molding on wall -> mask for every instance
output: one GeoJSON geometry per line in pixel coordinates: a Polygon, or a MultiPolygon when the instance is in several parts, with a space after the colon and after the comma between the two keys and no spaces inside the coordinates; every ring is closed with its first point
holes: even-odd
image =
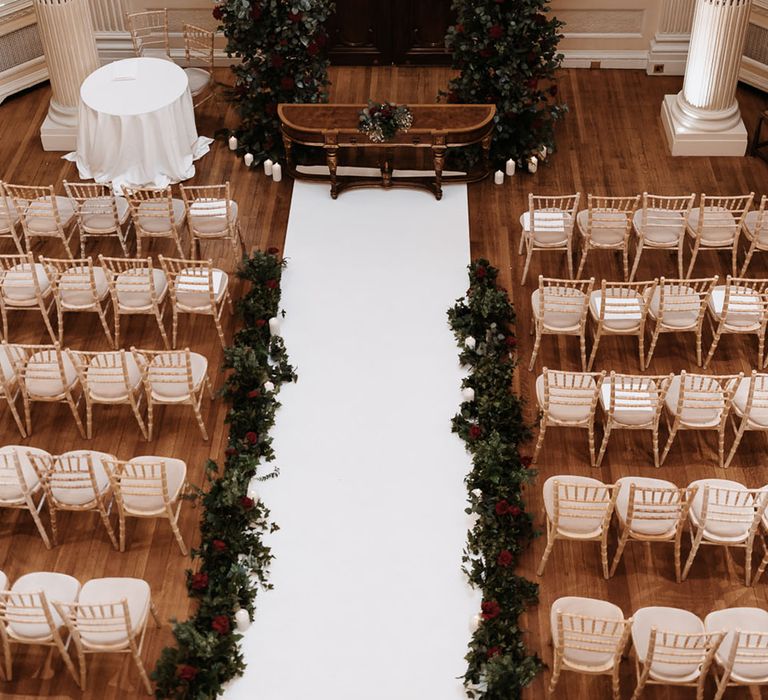
{"type": "Polygon", "coordinates": [[[44,55],[37,58],[9,69],[0,74],[0,104],[8,97],[22,90],[48,80],[48,71],[44,55]]]}
{"type": "Polygon", "coordinates": [[[652,39],[648,57],[646,72],[650,75],[684,75],[690,41],[690,34],[663,34],[659,33],[652,39]],[[662,66],[662,70],[658,70],[658,66],[662,66]]]}
{"type": "Polygon", "coordinates": [[[563,68],[591,68],[595,62],[600,64],[599,68],[612,69],[646,69],[648,62],[648,51],[644,50],[562,50],[564,56],[563,68]]]}

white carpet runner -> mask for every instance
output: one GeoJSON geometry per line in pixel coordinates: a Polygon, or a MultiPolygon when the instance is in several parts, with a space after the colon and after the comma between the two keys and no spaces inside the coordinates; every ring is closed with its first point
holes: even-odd
{"type": "Polygon", "coordinates": [[[271,577],[275,590],[259,595],[256,620],[242,640],[248,670],[224,694],[228,700],[456,700],[465,697],[460,682],[472,619],[480,604],[460,569],[467,524],[463,479],[471,464],[459,438],[450,432],[450,420],[460,402],[457,350],[446,320],[446,309],[466,290],[469,249],[467,187],[447,186],[442,202],[421,191],[368,189],[346,192],[333,201],[325,184],[295,183],[285,250],[289,265],[283,279],[284,335],[291,361],[298,367],[299,383],[283,388],[274,436],[280,477],[262,484],[261,493],[281,530],[268,539],[276,556],[271,577]]]}

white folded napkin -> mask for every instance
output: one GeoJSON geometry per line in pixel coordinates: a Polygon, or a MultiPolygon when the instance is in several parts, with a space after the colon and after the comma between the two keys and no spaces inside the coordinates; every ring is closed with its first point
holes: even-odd
{"type": "Polygon", "coordinates": [[[111,80],[115,81],[132,80],[136,80],[138,76],[138,62],[134,60],[123,60],[121,61],[117,61],[112,64],[112,73],[111,80]]]}

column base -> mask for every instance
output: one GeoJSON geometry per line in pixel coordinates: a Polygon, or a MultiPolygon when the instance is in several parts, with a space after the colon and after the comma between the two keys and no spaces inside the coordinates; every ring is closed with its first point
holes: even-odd
{"type": "Polygon", "coordinates": [[[711,123],[704,125],[709,128],[699,128],[690,122],[682,123],[677,105],[678,95],[666,95],[661,109],[662,122],[672,156],[745,156],[748,140],[748,134],[743,122],[740,118],[735,126],[730,126],[720,130],[714,130],[711,123]]]}
{"type": "Polygon", "coordinates": [[[648,75],[684,75],[690,42],[690,34],[665,34],[657,33],[651,43],[646,71],[648,75]]]}
{"type": "Polygon", "coordinates": [[[78,127],[78,117],[77,108],[66,108],[52,101],[49,106],[49,110],[41,128],[41,139],[44,151],[76,151],[78,127]]]}

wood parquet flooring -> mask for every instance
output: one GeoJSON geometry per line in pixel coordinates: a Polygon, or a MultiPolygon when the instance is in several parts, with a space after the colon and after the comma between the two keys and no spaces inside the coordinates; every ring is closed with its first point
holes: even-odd
{"type": "MultiPolygon", "coordinates": [[[[578,370],[578,348],[574,339],[546,338],[534,372],[526,371],[532,345],[530,297],[536,275],[565,276],[564,259],[537,253],[526,287],[518,285],[522,259],[517,256],[520,213],[525,209],[527,192],[621,194],[648,191],[664,194],[768,192],[768,165],[753,158],[670,158],[658,116],[663,95],[680,90],[682,78],[650,77],[639,71],[562,71],[560,93],[571,109],[558,130],[558,151],[535,176],[520,174],[500,188],[488,181],[469,187],[472,256],[491,259],[517,308],[521,367],[515,383],[528,402],[527,417],[535,419],[533,383],[542,366],[578,370]]],[[[612,600],[628,614],[647,604],[681,606],[702,615],[717,607],[739,605],[768,606],[766,577],[755,588],[743,586],[743,554],[705,547],[685,584],[674,583],[671,547],[630,544],[615,577],[605,582],[599,572],[599,553],[596,544],[558,543],[541,582],[541,602],[525,616],[530,646],[551,662],[549,611],[552,601],[563,595],[585,595],[612,600]]],[[[187,559],[180,554],[165,521],[130,522],[126,553],[114,552],[96,515],[71,513],[61,516],[62,544],[49,551],[44,548],[27,513],[0,510],[0,567],[12,581],[25,572],[48,569],[74,574],[82,581],[101,576],[136,576],[148,579],[162,619],[184,618],[190,610],[183,582],[187,559]]],[[[547,476],[562,473],[584,474],[610,481],[627,474],[656,475],[683,485],[697,478],[721,476],[759,487],[768,482],[767,437],[747,436],[727,474],[713,466],[716,447],[712,435],[687,433],[678,439],[665,466],[658,471],[649,466],[650,442],[644,434],[614,433],[602,469],[590,468],[585,437],[578,431],[550,430],[539,461],[540,476],[528,493],[529,507],[540,522],[540,485],[547,476]]],[[[97,407],[94,441],[81,441],[66,407],[39,405],[33,409],[33,435],[22,443],[56,452],[83,447],[112,452],[123,458],[145,453],[185,458],[191,482],[202,486],[204,460],[221,458],[226,440],[225,404],[219,399],[203,407],[212,438],[203,443],[191,411],[169,407],[159,412],[157,437],[149,445],[140,438],[129,409],[97,407]]],[[[14,681],[0,681],[0,698],[85,698],[113,700],[143,696],[136,672],[129,658],[104,656],[89,657],[88,692],[80,693],[55,654],[38,648],[15,647],[14,681]]],[[[250,172],[218,141],[198,163],[194,183],[231,181],[248,247],[283,246],[292,186],[289,177],[277,186],[257,171],[250,172]]],[[[51,91],[44,85],[7,100],[0,108],[0,174],[8,182],[45,184],[78,179],[74,165],[40,149],[39,130],[51,91]]],[[[363,102],[369,97],[405,102],[430,101],[450,77],[447,68],[333,68],[331,100],[363,102]]],[[[217,388],[222,385],[220,347],[210,319],[183,319],[180,342],[208,356],[217,388]]],[[[649,373],[694,369],[693,338],[668,335],[660,341],[649,373]]],[[[751,370],[756,354],[754,338],[725,338],[710,371],[725,373],[751,370]]],[[[64,344],[77,349],[104,349],[106,344],[97,318],[68,317],[64,344]]],[[[636,347],[631,339],[604,339],[597,360],[597,368],[637,371],[636,347]]],[[[563,674],[557,698],[610,697],[609,680],[563,674]]],[[[151,319],[138,317],[127,320],[124,346],[160,347],[161,339],[151,319]]],[[[45,342],[40,318],[31,313],[14,316],[11,342],[45,342]]],[[[209,104],[198,116],[199,132],[205,135],[238,121],[230,109],[209,104]]],[[[585,274],[618,281],[621,268],[611,254],[591,254],[585,274]]],[[[168,624],[159,630],[150,626],[143,655],[148,670],[171,638],[168,624]]],[[[644,254],[637,279],[673,273],[672,260],[664,254],[644,254]]],[[[766,96],[742,87],[738,96],[750,132],[766,96]]],[[[196,545],[199,510],[184,504],[180,525],[187,544],[196,545]]],[[[693,691],[648,687],[644,697],[659,700],[693,698],[693,691]]],[[[726,274],[726,256],[708,254],[697,269],[705,274],[726,274]]],[[[522,561],[523,573],[532,579],[545,543],[539,538],[522,561]]],[[[0,444],[19,444],[19,434],[6,412],[0,422],[0,444]]],[[[629,698],[635,682],[631,659],[622,666],[622,697],[629,698]]],[[[544,671],[525,695],[532,699],[545,697],[549,675],[544,671]]],[[[226,269],[232,269],[226,248],[213,246],[204,252],[226,269]]],[[[749,270],[752,277],[768,277],[768,259],[757,259],[749,270]]],[[[92,243],[91,254],[116,252],[107,244],[92,243]]],[[[173,254],[164,242],[156,242],[149,252],[173,254]]],[[[759,697],[732,689],[726,698],[759,697]]],[[[234,322],[225,314],[225,333],[231,334],[234,322]]],[[[48,244],[41,252],[59,252],[48,244]]],[[[318,689],[318,700],[330,695],[318,689]]]]}

